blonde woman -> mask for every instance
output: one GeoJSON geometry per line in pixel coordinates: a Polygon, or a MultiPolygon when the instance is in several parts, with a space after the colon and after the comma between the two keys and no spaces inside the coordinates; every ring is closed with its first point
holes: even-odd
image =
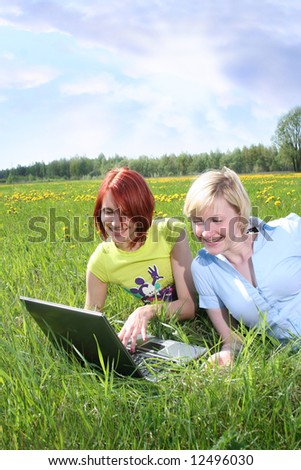
{"type": "Polygon", "coordinates": [[[184,208],[185,215],[190,219],[195,236],[203,245],[192,265],[192,273],[195,285],[199,295],[199,305],[207,310],[208,315],[222,340],[221,351],[211,356],[210,360],[221,365],[227,365],[232,362],[235,352],[241,348],[241,340],[233,332],[231,327],[238,321],[249,327],[259,326],[263,321],[266,325],[267,333],[283,342],[301,336],[301,218],[295,214],[291,214],[284,218],[265,223],[261,220],[250,217],[251,207],[249,197],[238,176],[234,171],[225,167],[221,170],[211,170],[204,173],[195,180],[188,192],[184,208]]]}

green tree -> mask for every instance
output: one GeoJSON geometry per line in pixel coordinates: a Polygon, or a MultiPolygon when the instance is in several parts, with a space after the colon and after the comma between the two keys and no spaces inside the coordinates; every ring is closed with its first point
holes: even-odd
{"type": "Polygon", "coordinates": [[[273,138],[275,144],[278,148],[281,155],[286,159],[292,162],[294,171],[299,173],[301,170],[301,106],[297,106],[281,117],[279,121],[273,138]]]}

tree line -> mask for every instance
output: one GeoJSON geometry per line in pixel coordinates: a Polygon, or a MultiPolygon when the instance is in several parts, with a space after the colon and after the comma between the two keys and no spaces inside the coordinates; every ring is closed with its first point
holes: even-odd
{"type": "Polygon", "coordinates": [[[284,161],[275,147],[266,147],[260,144],[223,153],[219,151],[213,151],[209,153],[194,154],[182,153],[178,155],[172,154],[166,154],[156,158],[141,156],[135,159],[117,155],[108,158],[102,153],[96,158],[89,158],[85,156],[76,156],[69,159],[64,158],[53,161],[49,163],[37,162],[28,166],[19,165],[15,168],[0,171],[0,182],[14,183],[24,181],[66,179],[93,179],[102,177],[109,170],[117,166],[126,166],[141,173],[145,177],[180,176],[199,174],[208,168],[219,168],[226,165],[238,173],[251,173],[281,171],[293,171],[293,165],[288,161],[284,161]]]}
{"type": "Polygon", "coordinates": [[[101,177],[108,171],[117,166],[126,166],[141,173],[145,177],[181,176],[198,174],[209,168],[219,168],[226,165],[238,173],[251,173],[283,171],[301,171],[301,107],[297,106],[279,119],[275,133],[272,139],[273,145],[267,147],[261,144],[235,149],[225,153],[218,151],[196,154],[182,153],[178,155],[170,154],[155,158],[143,155],[136,159],[117,155],[108,158],[102,153],[96,158],[89,158],[85,156],[76,156],[69,159],[64,158],[47,163],[37,162],[28,166],[19,165],[14,169],[0,170],[0,183],[7,183],[38,180],[71,179],[92,179],[101,177]]]}

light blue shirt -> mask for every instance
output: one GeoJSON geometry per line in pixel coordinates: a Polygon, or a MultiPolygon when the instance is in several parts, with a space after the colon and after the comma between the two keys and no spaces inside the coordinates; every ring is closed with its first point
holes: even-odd
{"type": "Polygon", "coordinates": [[[192,264],[192,272],[195,285],[199,295],[199,306],[206,309],[226,308],[234,318],[249,327],[259,326],[262,321],[266,321],[268,333],[281,340],[289,339],[293,335],[301,336],[301,218],[294,213],[286,217],[266,224],[258,219],[256,225],[259,231],[254,242],[252,259],[257,284],[257,288],[249,283],[231,264],[223,255],[210,255],[205,248],[201,249],[192,264]]]}

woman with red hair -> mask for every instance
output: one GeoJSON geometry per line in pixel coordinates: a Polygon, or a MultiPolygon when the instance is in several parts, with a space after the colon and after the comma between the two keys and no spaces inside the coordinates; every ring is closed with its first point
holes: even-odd
{"type": "Polygon", "coordinates": [[[192,258],[186,235],[184,223],[176,219],[153,219],[154,207],[154,198],[144,178],[138,173],[125,167],[109,170],[100,187],[94,210],[94,219],[96,227],[103,239],[94,252],[88,262],[86,280],[87,286],[85,308],[95,310],[102,310],[106,300],[108,284],[118,284],[131,294],[142,300],[143,305],[134,310],[125,323],[119,336],[125,346],[131,339],[131,348],[134,352],[138,333],[145,341],[148,322],[165,306],[168,316],[176,315],[179,320],[192,319],[195,315],[195,293],[190,269],[192,258]]]}

